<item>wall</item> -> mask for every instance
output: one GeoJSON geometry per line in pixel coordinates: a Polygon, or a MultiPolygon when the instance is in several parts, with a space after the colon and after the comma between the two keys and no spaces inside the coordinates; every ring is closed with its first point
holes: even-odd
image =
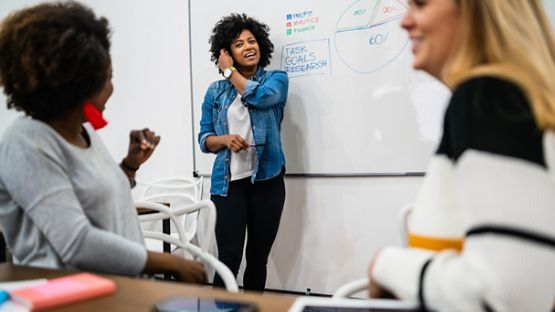
{"type": "MultiPolygon", "coordinates": [[[[92,7],[98,15],[102,15],[108,18],[113,31],[112,40],[113,81],[115,89],[113,95],[107,105],[105,115],[110,124],[100,132],[118,162],[126,154],[129,129],[148,127],[154,130],[163,137],[161,145],[150,161],[141,171],[140,178],[147,180],[160,176],[177,175],[189,175],[192,171],[191,133],[189,97],[189,80],[187,2],[178,0],[165,0],[163,7],[157,1],[109,0],[90,0],[82,1],[92,7]],[[167,76],[176,77],[170,81],[163,78],[167,76]]],[[[28,4],[40,2],[35,0],[0,1],[0,16],[4,17],[10,11],[28,4]]],[[[4,105],[0,106],[0,131],[4,130],[9,120],[13,119],[14,113],[7,113],[4,105]]],[[[6,102],[2,96],[2,103],[6,102]]]]}
{"type": "MultiPolygon", "coordinates": [[[[108,17],[114,32],[112,53],[115,91],[108,104],[105,114],[110,124],[100,132],[117,162],[125,155],[129,129],[147,126],[162,135],[161,145],[151,159],[140,171],[139,178],[146,181],[164,176],[190,176],[193,170],[192,151],[192,128],[190,110],[188,23],[188,6],[185,0],[146,1],[124,0],[86,0],[97,13],[108,17]],[[170,80],[163,77],[175,77],[170,80]]],[[[366,275],[367,265],[373,253],[383,245],[399,243],[396,217],[398,209],[413,198],[422,178],[405,178],[286,178],[287,198],[281,226],[269,264],[268,288],[303,291],[309,288],[316,293],[331,293],[343,283],[366,275]]],[[[4,17],[11,10],[36,1],[26,0],[0,1],[0,16],[4,17]]],[[[17,114],[7,111],[5,105],[0,105],[0,135],[17,114]]]]}

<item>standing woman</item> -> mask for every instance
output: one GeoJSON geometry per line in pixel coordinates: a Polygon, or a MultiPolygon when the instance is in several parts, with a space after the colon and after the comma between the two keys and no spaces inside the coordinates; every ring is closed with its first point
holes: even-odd
{"type": "Polygon", "coordinates": [[[142,273],[171,273],[179,280],[190,282],[205,282],[206,276],[202,264],[169,254],[147,251],[130,191],[136,171],[150,157],[160,140],[159,136],[147,129],[131,132],[128,154],[119,165],[115,162],[94,129],[105,126],[101,114],[113,91],[108,20],[96,16],[92,10],[76,2],[69,1],[40,4],[15,12],[2,21],[0,29],[0,79],[9,107],[21,111],[27,115],[16,120],[6,131],[0,143],[0,226],[17,264],[51,268],[65,268],[126,275],[138,275],[142,273]]]}
{"type": "Polygon", "coordinates": [[[371,297],[379,297],[388,292],[401,299],[419,299],[423,310],[446,311],[550,311],[555,297],[555,161],[555,44],[551,27],[540,0],[412,0],[402,25],[410,34],[415,68],[424,70],[447,85],[454,92],[445,114],[442,140],[431,163],[419,195],[416,200],[409,230],[414,233],[446,238],[439,230],[446,223],[459,230],[464,242],[461,251],[446,249],[435,252],[423,249],[389,247],[381,250],[374,258],[369,268],[371,297]]]}
{"type": "MultiPolygon", "coordinates": [[[[274,47],[269,38],[269,27],[246,15],[232,14],[221,19],[214,28],[210,39],[212,59],[225,79],[213,82],[207,90],[202,107],[202,115],[200,123],[199,144],[203,152],[217,153],[213,168],[211,182],[211,198],[217,209],[216,235],[219,259],[237,276],[242,258],[246,229],[248,233],[246,248],[246,267],[243,280],[244,289],[263,291],[265,286],[268,256],[277,233],[285,198],[285,189],[283,179],[285,160],[281,145],[280,130],[288,92],[288,78],[286,72],[263,70],[269,63],[274,47]]],[[[214,285],[223,286],[222,278],[215,276],[214,285]]]]}

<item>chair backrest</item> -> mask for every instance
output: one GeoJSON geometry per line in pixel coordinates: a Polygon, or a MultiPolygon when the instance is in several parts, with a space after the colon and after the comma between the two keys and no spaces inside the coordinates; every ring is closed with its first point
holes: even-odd
{"type": "Polygon", "coordinates": [[[200,177],[195,179],[182,177],[167,177],[158,179],[146,184],[143,190],[141,197],[142,198],[152,195],[163,193],[179,193],[188,194],[192,196],[197,200],[201,200],[203,195],[203,191],[204,177],[200,177]]]}
{"type": "Polygon", "coordinates": [[[203,210],[203,219],[204,223],[202,227],[199,227],[199,219],[201,214],[201,210],[187,210],[187,208],[201,201],[194,199],[191,195],[176,193],[162,193],[164,194],[151,195],[142,199],[143,202],[149,202],[169,204],[171,211],[182,212],[176,215],[176,219],[179,224],[179,227],[174,225],[176,230],[188,243],[196,243],[203,251],[209,251],[214,241],[215,211],[207,210],[203,210]],[[183,233],[179,233],[180,229],[183,233]]]}
{"type": "MultiPolygon", "coordinates": [[[[152,181],[145,186],[138,201],[145,201],[163,203],[169,204],[171,208],[177,208],[195,203],[201,200],[203,195],[202,193],[204,181],[203,177],[195,179],[180,177],[167,177],[152,181]]],[[[199,228],[198,223],[201,216],[198,212],[193,212],[182,216],[179,218],[182,225],[186,232],[186,236],[190,243],[193,239],[197,239],[199,245],[203,244],[206,246],[200,246],[204,250],[208,250],[203,247],[210,247],[214,239],[206,238],[206,232],[199,233],[199,228]]]]}
{"type": "Polygon", "coordinates": [[[401,238],[403,245],[403,246],[408,247],[409,224],[409,222],[410,216],[413,210],[413,204],[406,204],[406,205],[402,207],[400,211],[399,210],[398,222],[401,238]]]}
{"type": "Polygon", "coordinates": [[[202,200],[192,204],[175,208],[171,208],[159,203],[147,201],[134,203],[136,207],[147,208],[158,212],[155,213],[140,215],[138,219],[142,222],[147,222],[161,220],[169,218],[176,228],[178,233],[178,238],[171,235],[155,231],[142,230],[145,238],[155,239],[172,244],[178,247],[180,254],[184,257],[186,256],[185,251],[193,255],[194,258],[201,261],[214,270],[222,279],[227,290],[233,292],[238,292],[238,287],[234,276],[230,269],[208,252],[208,249],[203,249],[190,243],[185,230],[179,220],[180,216],[203,210],[206,212],[207,220],[206,225],[209,236],[213,235],[215,229],[216,213],[214,204],[209,200],[202,200]]]}

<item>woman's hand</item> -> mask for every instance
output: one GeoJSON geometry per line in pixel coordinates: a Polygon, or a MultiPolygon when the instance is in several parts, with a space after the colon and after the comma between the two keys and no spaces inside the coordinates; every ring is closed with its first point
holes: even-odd
{"type": "Polygon", "coordinates": [[[222,136],[222,139],[225,146],[232,151],[236,153],[240,151],[249,147],[249,145],[246,140],[241,137],[241,136],[234,134],[229,134],[231,135],[226,135],[222,136]]]}
{"type": "Polygon", "coordinates": [[[374,268],[374,264],[380,252],[379,250],[374,256],[371,261],[369,265],[368,272],[369,283],[368,290],[368,294],[369,298],[380,298],[395,299],[396,297],[391,293],[387,290],[380,286],[372,277],[372,272],[374,268]]]}
{"type": "Polygon", "coordinates": [[[143,273],[149,274],[162,273],[171,273],[177,280],[185,282],[202,284],[207,282],[207,276],[204,267],[200,262],[188,260],[168,253],[164,253],[149,251],[147,251],[147,259],[143,273]]]}
{"type": "Polygon", "coordinates": [[[233,152],[237,153],[238,152],[249,147],[249,143],[244,139],[240,136],[235,134],[230,134],[228,135],[214,136],[210,136],[207,138],[205,143],[208,150],[216,152],[224,148],[227,148],[233,152]]]}
{"type": "Polygon", "coordinates": [[[199,262],[185,259],[179,257],[175,257],[177,261],[176,269],[173,275],[175,276],[177,280],[185,282],[201,284],[205,284],[208,282],[206,273],[203,264],[199,262]]]}
{"type": "Polygon", "coordinates": [[[140,130],[134,130],[130,132],[130,140],[129,147],[127,155],[122,162],[124,166],[134,170],[138,169],[153,153],[161,138],[147,128],[140,130]]]}
{"type": "Polygon", "coordinates": [[[225,69],[233,65],[234,64],[233,59],[229,54],[226,49],[223,49],[223,47],[220,51],[220,55],[218,59],[218,66],[221,72],[222,70],[222,73],[225,69]]]}

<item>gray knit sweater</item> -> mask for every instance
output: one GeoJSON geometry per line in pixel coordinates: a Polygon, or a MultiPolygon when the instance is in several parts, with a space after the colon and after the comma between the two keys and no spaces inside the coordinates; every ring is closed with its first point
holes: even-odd
{"type": "Polygon", "coordinates": [[[16,120],[5,133],[0,143],[0,225],[17,264],[54,268],[71,268],[110,273],[133,275],[141,273],[146,261],[146,251],[130,191],[128,179],[114,161],[97,135],[87,124],[84,129],[90,138],[90,147],[82,148],[70,144],[48,125],[33,119],[23,117],[16,120]]]}

